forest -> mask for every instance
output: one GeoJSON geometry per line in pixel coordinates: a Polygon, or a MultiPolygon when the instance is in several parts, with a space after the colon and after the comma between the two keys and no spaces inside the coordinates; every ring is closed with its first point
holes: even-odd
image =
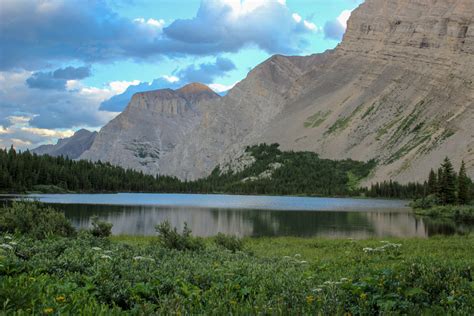
{"type": "Polygon", "coordinates": [[[246,154],[253,157],[253,163],[238,171],[215,169],[208,177],[194,181],[182,181],[174,177],[148,175],[102,162],[77,161],[64,157],[39,156],[28,151],[18,153],[14,148],[0,150],[0,192],[11,193],[40,192],[132,192],[181,193],[218,193],[286,195],[333,196],[359,196],[410,199],[422,198],[434,194],[442,204],[467,204],[473,195],[472,180],[467,176],[464,164],[458,174],[454,170],[448,158],[437,172],[432,171],[427,180],[422,183],[401,184],[393,181],[372,184],[369,188],[360,187],[360,182],[370,174],[377,164],[375,160],[364,162],[349,160],[333,160],[320,158],[318,154],[311,152],[280,151],[278,144],[261,144],[246,148],[246,154]]]}

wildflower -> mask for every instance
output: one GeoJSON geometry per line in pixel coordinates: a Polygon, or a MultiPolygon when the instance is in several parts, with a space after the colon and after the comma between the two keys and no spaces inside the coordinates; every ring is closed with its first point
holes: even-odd
{"type": "Polygon", "coordinates": [[[59,295],[61,296],[56,297],[56,302],[61,303],[65,301],[65,296],[63,295],[59,295]]]}
{"type": "Polygon", "coordinates": [[[348,278],[341,278],[340,281],[343,282],[347,282],[348,280],[348,278]]]}
{"type": "Polygon", "coordinates": [[[152,262],[156,261],[152,258],[139,256],[135,256],[137,257],[132,258],[137,261],[143,261],[141,260],[148,261],[154,261],[152,262]]]}
{"type": "Polygon", "coordinates": [[[4,239],[10,240],[14,239],[10,236],[4,236],[4,239]]]}
{"type": "Polygon", "coordinates": [[[0,249],[1,248],[8,250],[13,250],[13,247],[11,245],[3,243],[3,244],[0,245],[0,249]]]}
{"type": "Polygon", "coordinates": [[[306,264],[307,262],[308,261],[303,261],[305,260],[299,262],[302,264],[306,264]]]}
{"type": "Polygon", "coordinates": [[[50,314],[54,312],[54,309],[49,307],[50,308],[46,308],[42,311],[46,314],[50,314]]]}
{"type": "Polygon", "coordinates": [[[367,294],[366,293],[362,293],[361,292],[360,297],[362,300],[366,300],[367,298],[367,294]]]}
{"type": "Polygon", "coordinates": [[[379,242],[381,243],[389,243],[389,241],[382,240],[382,241],[379,242]]]}
{"type": "Polygon", "coordinates": [[[294,257],[298,258],[302,256],[300,254],[296,254],[295,253],[294,257]]]}
{"type": "Polygon", "coordinates": [[[101,258],[104,259],[112,259],[111,256],[106,255],[102,255],[101,258]]]}
{"type": "Polygon", "coordinates": [[[374,251],[374,249],[369,247],[365,247],[364,249],[363,247],[363,251],[367,253],[370,252],[374,251]]]}
{"type": "Polygon", "coordinates": [[[14,246],[17,245],[17,242],[12,241],[10,242],[9,243],[9,244],[14,246]]]}
{"type": "Polygon", "coordinates": [[[312,291],[318,293],[323,291],[323,289],[321,288],[315,288],[317,289],[313,289],[312,291]]]}
{"type": "Polygon", "coordinates": [[[308,305],[311,305],[315,299],[314,296],[310,295],[306,297],[306,301],[308,305]]]}
{"type": "Polygon", "coordinates": [[[103,250],[99,247],[93,247],[91,249],[96,251],[100,251],[103,250]]]}

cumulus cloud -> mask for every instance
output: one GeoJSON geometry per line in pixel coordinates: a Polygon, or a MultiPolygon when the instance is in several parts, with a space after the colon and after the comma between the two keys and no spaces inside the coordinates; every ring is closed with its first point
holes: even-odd
{"type": "Polygon", "coordinates": [[[90,76],[90,67],[81,67],[75,68],[70,66],[65,68],[61,68],[51,72],[37,72],[33,73],[31,77],[26,80],[26,84],[31,88],[61,90],[65,90],[67,86],[67,82],[70,80],[78,80],[83,79],[90,76]]]}
{"type": "Polygon", "coordinates": [[[77,89],[72,91],[64,90],[44,90],[30,89],[26,83],[27,78],[31,77],[32,73],[27,71],[20,72],[0,72],[0,121],[0,125],[7,128],[13,124],[11,120],[6,118],[30,117],[28,123],[30,127],[42,128],[46,129],[83,127],[84,126],[95,127],[102,125],[112,118],[115,114],[106,112],[100,112],[98,109],[101,102],[117,93],[110,87],[93,91],[89,87],[76,86],[77,89]]]}
{"type": "Polygon", "coordinates": [[[196,65],[190,65],[183,69],[179,70],[174,73],[181,81],[185,83],[194,82],[198,82],[206,84],[212,83],[217,77],[222,77],[228,72],[237,69],[235,65],[231,60],[226,58],[218,57],[215,62],[203,63],[196,65]]]}
{"type": "Polygon", "coordinates": [[[22,69],[33,70],[44,68],[57,61],[82,61],[86,63],[110,61],[130,58],[142,60],[163,56],[196,55],[216,54],[224,52],[235,52],[246,46],[256,46],[270,53],[294,53],[300,51],[302,43],[301,36],[315,30],[315,25],[291,13],[283,0],[203,0],[195,18],[176,20],[166,27],[165,20],[139,17],[134,19],[127,19],[116,14],[106,1],[58,0],[2,0],[2,8],[0,12],[0,42],[2,47],[0,62],[0,70],[22,69]]]}
{"type": "Polygon", "coordinates": [[[336,40],[340,41],[342,39],[345,32],[347,28],[347,22],[350,17],[351,13],[351,11],[349,10],[345,10],[341,12],[341,13],[335,20],[329,21],[325,24],[324,29],[325,38],[330,39],[336,40]]]}

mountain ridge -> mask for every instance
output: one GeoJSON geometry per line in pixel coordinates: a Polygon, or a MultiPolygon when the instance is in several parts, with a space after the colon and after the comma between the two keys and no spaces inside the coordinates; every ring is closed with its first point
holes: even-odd
{"type": "MultiPolygon", "coordinates": [[[[158,173],[176,176],[182,179],[194,179],[206,176],[217,166],[230,167],[243,155],[245,147],[265,142],[281,144],[283,150],[307,150],[316,152],[325,158],[368,160],[377,159],[379,166],[366,183],[391,179],[403,182],[425,179],[429,169],[438,165],[448,153],[456,166],[464,159],[470,174],[474,175],[474,103],[474,23],[474,3],[469,0],[400,0],[388,2],[380,0],[367,0],[352,13],[343,41],[333,50],[304,57],[273,56],[256,67],[224,97],[198,100],[186,122],[165,152],[151,168],[141,168],[131,160],[119,161],[112,157],[121,156],[120,147],[114,148],[96,144],[80,158],[108,161],[154,174],[158,173]]],[[[155,104],[161,104],[163,100],[154,98],[152,92],[145,92],[139,99],[133,98],[122,115],[134,117],[137,122],[156,110],[155,104]],[[130,111],[141,106],[140,114],[130,111]]],[[[146,122],[150,134],[155,126],[161,131],[155,138],[157,144],[148,144],[150,148],[162,147],[162,139],[176,134],[173,128],[159,128],[174,122],[172,118],[146,122]]],[[[109,135],[108,142],[127,141],[123,126],[109,135]]],[[[126,129],[142,129],[137,126],[126,126],[126,129]]]]}

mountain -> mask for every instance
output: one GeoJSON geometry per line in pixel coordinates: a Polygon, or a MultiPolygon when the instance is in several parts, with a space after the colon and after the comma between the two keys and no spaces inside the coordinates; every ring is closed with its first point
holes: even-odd
{"type": "Polygon", "coordinates": [[[176,90],[164,89],[134,94],[125,110],[100,130],[99,134],[90,149],[81,155],[80,159],[108,161],[114,164],[151,174],[155,174],[164,169],[163,161],[168,161],[166,157],[187,134],[191,130],[198,124],[201,114],[199,110],[200,103],[221,98],[207,86],[197,83],[193,83],[176,90]]]}
{"type": "Polygon", "coordinates": [[[69,138],[59,139],[56,145],[43,145],[39,147],[32,150],[32,152],[37,154],[42,155],[46,154],[52,156],[66,156],[72,159],[76,159],[85,151],[89,149],[98,133],[96,132],[92,132],[82,129],[77,131],[74,135],[69,138]]]}
{"type": "Polygon", "coordinates": [[[224,97],[202,98],[191,110],[181,111],[179,115],[155,115],[154,107],[162,104],[166,98],[165,92],[148,92],[134,96],[128,107],[120,117],[121,125],[113,121],[100,132],[92,147],[81,158],[106,160],[150,173],[162,173],[190,179],[206,176],[218,165],[224,168],[241,168],[245,147],[263,142],[281,144],[282,150],[309,150],[320,154],[323,158],[367,160],[376,159],[379,165],[366,182],[391,179],[403,182],[425,179],[430,169],[438,166],[447,154],[458,167],[462,159],[466,162],[470,176],[474,175],[474,3],[470,0],[367,0],[352,13],[344,39],[336,49],[307,57],[288,57],[276,55],[255,68],[224,97]],[[113,132],[107,127],[111,124],[115,126],[113,132]]]}

